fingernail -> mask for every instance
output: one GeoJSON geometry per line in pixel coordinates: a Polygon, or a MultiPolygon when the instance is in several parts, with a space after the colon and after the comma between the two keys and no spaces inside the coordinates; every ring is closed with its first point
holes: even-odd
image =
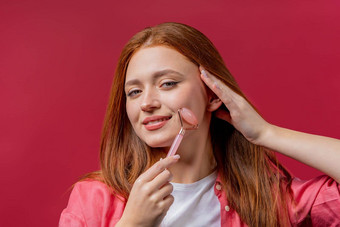
{"type": "Polygon", "coordinates": [[[214,82],[214,86],[219,90],[221,90],[219,86],[216,82],[214,82]]]}
{"type": "Polygon", "coordinates": [[[177,154],[173,156],[173,159],[177,160],[180,159],[180,155],[177,154]]]}
{"type": "Polygon", "coordinates": [[[202,74],[205,78],[209,78],[205,70],[202,70],[201,72],[202,74]]]}

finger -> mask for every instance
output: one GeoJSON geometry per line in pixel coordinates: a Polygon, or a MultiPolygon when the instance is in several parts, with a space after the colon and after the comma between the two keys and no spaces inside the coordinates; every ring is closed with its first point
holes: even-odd
{"type": "Polygon", "coordinates": [[[178,154],[176,155],[167,157],[157,162],[152,166],[138,178],[137,183],[140,182],[148,182],[153,180],[156,176],[162,172],[167,168],[168,168],[179,160],[180,156],[178,154]]]}
{"type": "Polygon", "coordinates": [[[153,187],[157,190],[167,183],[171,181],[172,177],[172,175],[168,169],[163,170],[160,174],[159,174],[151,181],[149,182],[152,183],[153,187]]]}
{"type": "Polygon", "coordinates": [[[224,104],[227,108],[230,111],[237,110],[238,108],[238,102],[243,99],[240,95],[235,92],[220,80],[218,79],[210,73],[203,69],[203,68],[201,76],[202,79],[207,85],[218,97],[224,104]]]}
{"type": "Polygon", "coordinates": [[[159,208],[163,210],[163,212],[169,211],[168,210],[173,203],[174,202],[174,198],[171,194],[167,196],[164,199],[158,203],[159,208]]]}
{"type": "Polygon", "coordinates": [[[220,80],[200,66],[201,72],[201,77],[204,83],[221,99],[223,103],[224,103],[227,105],[232,101],[233,97],[238,96],[238,94],[236,93],[226,85],[220,80]]]}
{"type": "MultiPolygon", "coordinates": [[[[141,192],[143,192],[147,195],[151,195],[153,197],[152,200],[153,201],[157,202],[159,201],[155,198],[158,192],[161,188],[168,184],[172,177],[172,175],[169,170],[165,169],[152,180],[151,181],[141,182],[141,184],[136,186],[140,189],[137,189],[141,192]]],[[[137,185],[139,183],[138,181],[137,185]]]]}
{"type": "Polygon", "coordinates": [[[155,201],[160,201],[164,199],[166,197],[172,193],[173,189],[173,185],[171,183],[167,183],[152,195],[155,199],[155,201]]]}

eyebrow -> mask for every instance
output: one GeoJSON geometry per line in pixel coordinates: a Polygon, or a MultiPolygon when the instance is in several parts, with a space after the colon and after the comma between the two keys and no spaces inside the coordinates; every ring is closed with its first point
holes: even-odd
{"type": "MultiPolygon", "coordinates": [[[[167,74],[176,74],[182,77],[184,77],[184,75],[179,72],[178,72],[174,70],[169,69],[165,69],[165,70],[158,71],[154,73],[153,72],[152,79],[154,81],[158,79],[158,78],[163,76],[167,74]]],[[[132,79],[134,80],[130,80],[125,83],[125,86],[137,84],[140,84],[141,83],[139,79],[132,79]]]]}

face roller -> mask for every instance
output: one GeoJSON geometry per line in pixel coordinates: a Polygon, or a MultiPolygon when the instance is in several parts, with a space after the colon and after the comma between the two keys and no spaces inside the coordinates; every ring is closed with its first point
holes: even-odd
{"type": "Polygon", "coordinates": [[[178,114],[180,122],[181,128],[174,141],[171,146],[167,155],[167,157],[175,155],[176,152],[183,138],[186,131],[187,130],[194,130],[198,128],[198,122],[196,117],[192,111],[186,108],[182,108],[178,110],[178,114]],[[189,125],[187,128],[186,126],[189,124],[189,125]],[[185,125],[183,124],[188,123],[185,125]],[[184,119],[185,123],[183,121],[184,119]]]}

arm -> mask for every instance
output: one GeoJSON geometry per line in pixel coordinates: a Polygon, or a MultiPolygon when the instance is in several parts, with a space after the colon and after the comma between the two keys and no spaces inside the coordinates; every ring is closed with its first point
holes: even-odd
{"type": "Polygon", "coordinates": [[[315,135],[304,133],[283,128],[273,125],[268,125],[266,130],[262,134],[261,138],[259,139],[258,144],[281,153],[315,168],[325,173],[333,178],[338,182],[340,182],[340,141],[336,139],[315,135]]]}
{"type": "Polygon", "coordinates": [[[214,76],[200,67],[201,71],[201,77],[204,82],[221,100],[228,109],[230,113],[220,110],[216,114],[216,116],[227,121],[231,124],[247,138],[252,143],[263,146],[276,151],[313,167],[323,172],[332,177],[338,182],[340,182],[340,140],[304,133],[282,128],[268,123],[261,117],[245,99],[236,93],[214,76]]]}

